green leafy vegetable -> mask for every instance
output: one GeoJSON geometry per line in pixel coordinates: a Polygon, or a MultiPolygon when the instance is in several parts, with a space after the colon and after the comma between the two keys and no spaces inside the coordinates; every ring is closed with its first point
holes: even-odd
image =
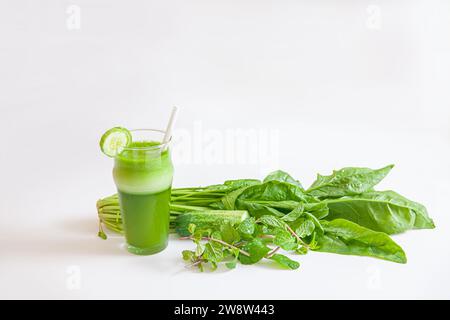
{"type": "Polygon", "coordinates": [[[244,187],[248,187],[253,185],[257,185],[261,183],[261,181],[256,179],[238,179],[234,180],[228,180],[224,182],[224,187],[225,185],[228,189],[228,191],[230,191],[243,188],[244,187]]]}
{"type": "Polygon", "coordinates": [[[300,182],[291,177],[288,173],[287,173],[283,171],[279,170],[271,173],[265,178],[263,182],[275,181],[284,182],[291,184],[300,188],[303,190],[303,187],[300,182]]]}
{"type": "Polygon", "coordinates": [[[299,205],[290,212],[287,214],[281,217],[281,221],[282,220],[286,222],[291,222],[295,221],[304,215],[305,205],[302,203],[299,204],[299,205]]]}
{"type": "Polygon", "coordinates": [[[297,229],[295,231],[298,236],[302,238],[311,235],[315,229],[315,224],[312,220],[308,219],[304,219],[297,229]]]}
{"type": "Polygon", "coordinates": [[[326,217],[329,213],[329,208],[326,202],[322,201],[323,202],[319,202],[307,203],[305,206],[305,211],[310,213],[315,217],[318,219],[322,219],[326,217]]]}
{"type": "Polygon", "coordinates": [[[261,239],[256,238],[251,241],[245,244],[241,249],[249,253],[249,255],[239,255],[239,259],[242,264],[254,264],[258,262],[266,256],[266,255],[270,250],[261,239]]]}
{"type": "Polygon", "coordinates": [[[259,221],[258,222],[270,227],[274,228],[278,228],[285,229],[286,227],[286,223],[280,219],[277,218],[273,216],[268,215],[260,217],[257,221],[259,221]]]}
{"type": "Polygon", "coordinates": [[[216,268],[218,262],[222,261],[224,255],[223,250],[223,246],[219,243],[211,241],[205,245],[205,248],[202,254],[203,258],[211,263],[213,263],[213,267],[216,268]]]}
{"type": "MultiPolygon", "coordinates": [[[[203,270],[214,270],[222,265],[233,270],[239,264],[255,264],[264,259],[274,260],[281,268],[298,269],[299,263],[280,253],[284,251],[302,256],[311,250],[321,252],[374,257],[399,263],[406,263],[405,252],[388,235],[412,229],[434,228],[434,223],[424,206],[408,199],[393,191],[375,191],[374,187],[389,173],[393,166],[388,166],[377,170],[366,168],[346,168],[335,171],[329,176],[320,176],[306,192],[300,183],[284,171],[271,172],[262,182],[254,179],[227,180],[222,184],[200,187],[176,188],[172,190],[170,206],[170,228],[179,234],[181,240],[191,240],[195,246],[190,250],[183,250],[182,256],[189,266],[203,270]]],[[[104,228],[123,234],[123,226],[117,194],[97,201],[99,224],[98,236],[103,239],[107,238],[104,228]]]]}
{"type": "Polygon", "coordinates": [[[220,228],[222,238],[225,242],[230,243],[234,243],[240,241],[240,234],[238,230],[236,230],[231,223],[225,223],[227,224],[223,224],[220,228]]]}
{"type": "Polygon", "coordinates": [[[236,260],[232,260],[234,261],[226,262],[225,264],[228,269],[235,269],[237,264],[237,261],[236,260]]]}
{"type": "Polygon", "coordinates": [[[252,237],[255,231],[256,227],[255,219],[252,217],[250,218],[248,218],[245,220],[240,224],[239,225],[237,229],[240,234],[241,235],[247,238],[252,237]]]}
{"type": "Polygon", "coordinates": [[[384,232],[388,234],[394,234],[403,232],[414,228],[419,229],[434,228],[434,224],[431,218],[429,218],[426,208],[418,203],[411,201],[392,191],[374,191],[354,196],[328,200],[326,202],[330,211],[326,219],[331,220],[341,218],[349,220],[372,230],[384,232]]]}
{"type": "Polygon", "coordinates": [[[280,266],[293,270],[298,269],[300,265],[298,262],[291,259],[284,255],[280,254],[275,254],[271,256],[270,259],[276,261],[280,266]]]}
{"type": "Polygon", "coordinates": [[[235,205],[238,210],[247,210],[252,216],[257,217],[264,215],[273,215],[282,216],[285,214],[282,208],[276,207],[277,203],[281,202],[285,205],[287,200],[292,207],[291,210],[297,206],[299,202],[308,202],[308,197],[300,187],[289,183],[272,180],[259,185],[249,187],[242,192],[236,199],[235,205]]]}
{"type": "Polygon", "coordinates": [[[401,247],[392,240],[387,234],[370,230],[357,224],[344,219],[338,219],[328,222],[323,222],[325,233],[319,237],[317,251],[349,255],[369,256],[387,260],[399,263],[406,263],[407,259],[405,254],[401,247]]]}
{"type": "Polygon", "coordinates": [[[195,252],[188,250],[183,250],[182,252],[182,256],[184,260],[188,261],[192,261],[195,255],[195,252]]]}
{"type": "Polygon", "coordinates": [[[274,233],[273,243],[283,249],[287,251],[297,250],[298,246],[297,242],[296,240],[291,233],[284,229],[277,229],[274,233]]]}
{"type": "Polygon", "coordinates": [[[246,189],[251,186],[257,185],[261,183],[259,180],[251,179],[242,179],[240,180],[229,180],[224,182],[224,186],[226,193],[217,203],[213,203],[212,206],[217,209],[232,210],[235,208],[235,202],[237,197],[246,189]]]}
{"type": "Polygon", "coordinates": [[[350,167],[335,171],[333,171],[332,175],[326,176],[318,175],[316,180],[307,191],[310,195],[321,198],[340,197],[350,195],[356,195],[370,190],[382,180],[390,172],[394,165],[390,165],[383,168],[375,170],[367,168],[358,168],[350,167]]]}

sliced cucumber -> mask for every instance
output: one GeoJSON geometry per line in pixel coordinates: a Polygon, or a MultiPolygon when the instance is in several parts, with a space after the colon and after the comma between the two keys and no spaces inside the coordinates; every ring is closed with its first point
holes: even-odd
{"type": "Polygon", "coordinates": [[[110,157],[114,157],[118,155],[123,149],[131,143],[132,138],[131,134],[127,129],[120,127],[114,127],[103,134],[100,141],[100,148],[104,154],[110,157]]]}

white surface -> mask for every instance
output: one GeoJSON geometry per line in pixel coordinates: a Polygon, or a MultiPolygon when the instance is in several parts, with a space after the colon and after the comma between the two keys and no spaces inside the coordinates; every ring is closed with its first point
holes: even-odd
{"type": "Polygon", "coordinates": [[[450,4],[446,1],[251,1],[114,1],[110,0],[38,1],[14,0],[0,3],[0,130],[2,145],[0,153],[0,298],[208,298],[287,299],[330,298],[450,298],[450,244],[448,200],[450,196],[450,101],[448,87],[450,80],[450,4]],[[395,237],[408,254],[408,265],[399,265],[373,259],[313,253],[298,258],[302,264],[300,271],[278,271],[264,265],[238,268],[234,271],[199,274],[185,269],[179,251],[192,245],[173,240],[165,252],[151,257],[132,257],[121,248],[122,239],[98,240],[95,200],[114,192],[111,161],[100,153],[97,142],[104,130],[119,124],[128,127],[164,127],[171,105],[181,107],[175,138],[176,167],[175,186],[204,185],[238,177],[260,177],[269,170],[280,167],[308,185],[317,173],[348,165],[377,167],[394,162],[397,166],[380,188],[391,188],[426,204],[437,225],[434,231],[416,231],[395,237]],[[81,9],[79,30],[76,17],[77,8],[81,9]]]}

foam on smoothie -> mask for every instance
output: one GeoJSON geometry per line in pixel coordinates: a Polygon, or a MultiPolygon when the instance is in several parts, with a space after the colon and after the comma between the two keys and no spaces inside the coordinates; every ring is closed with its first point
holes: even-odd
{"type": "Polygon", "coordinates": [[[115,164],[113,174],[118,190],[130,194],[151,194],[161,192],[170,188],[172,182],[173,170],[173,166],[170,159],[169,150],[161,152],[160,143],[152,141],[138,141],[132,143],[115,158],[115,164]]]}

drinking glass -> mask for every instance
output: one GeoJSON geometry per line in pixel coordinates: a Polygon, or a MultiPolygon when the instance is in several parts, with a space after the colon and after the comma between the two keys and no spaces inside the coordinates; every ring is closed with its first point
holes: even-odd
{"type": "Polygon", "coordinates": [[[127,242],[127,248],[129,252],[140,255],[148,255],[157,253],[166,248],[168,243],[171,187],[173,176],[173,166],[170,151],[170,142],[162,143],[165,132],[160,130],[147,129],[130,130],[132,137],[132,143],[123,149],[121,153],[115,157],[113,175],[118,192],[120,208],[124,226],[125,237],[127,242]]]}

